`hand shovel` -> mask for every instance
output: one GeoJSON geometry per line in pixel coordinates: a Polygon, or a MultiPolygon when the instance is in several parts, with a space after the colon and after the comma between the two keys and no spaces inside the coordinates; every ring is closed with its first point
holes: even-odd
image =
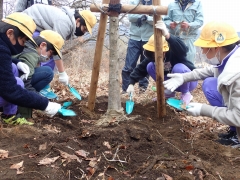
{"type": "Polygon", "coordinates": [[[76,116],[76,114],[73,110],[67,109],[65,108],[67,108],[73,103],[71,102],[64,102],[62,108],[57,111],[64,116],[76,116]]]}
{"type": "Polygon", "coordinates": [[[166,102],[167,102],[167,104],[181,111],[184,110],[188,109],[190,106],[188,106],[184,105],[183,101],[175,98],[168,98],[166,102]]]}
{"type": "Polygon", "coordinates": [[[132,100],[132,93],[130,93],[129,101],[128,99],[126,102],[126,110],[127,114],[128,114],[132,113],[134,105],[134,102],[132,100]]]}
{"type": "Polygon", "coordinates": [[[80,95],[76,89],[74,88],[69,84],[68,83],[68,87],[70,91],[77,99],[82,100],[81,96],[80,95]]]}

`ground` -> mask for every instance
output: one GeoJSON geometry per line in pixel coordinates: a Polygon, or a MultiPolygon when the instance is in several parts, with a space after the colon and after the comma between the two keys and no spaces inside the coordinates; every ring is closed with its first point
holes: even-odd
{"type": "MultiPolygon", "coordinates": [[[[77,112],[77,117],[63,117],[58,115],[51,119],[36,112],[33,118],[35,122],[35,126],[7,126],[3,124],[0,133],[0,149],[8,151],[8,156],[3,157],[0,150],[0,176],[2,180],[22,179],[49,179],[53,180],[58,179],[83,179],[116,180],[129,179],[168,180],[172,179],[183,180],[201,179],[208,180],[214,179],[235,180],[240,179],[239,164],[240,150],[221,145],[217,141],[217,132],[215,132],[217,125],[213,123],[207,127],[205,123],[198,122],[194,125],[193,121],[189,122],[186,117],[193,118],[166,106],[167,116],[163,118],[157,118],[156,102],[140,103],[136,102],[132,113],[126,117],[135,117],[135,120],[130,120],[122,122],[116,125],[112,125],[114,119],[110,122],[108,127],[102,128],[94,126],[94,122],[100,118],[107,110],[108,96],[101,96],[97,98],[94,112],[89,112],[86,107],[87,99],[83,97],[81,103],[75,99],[73,104],[70,108],[77,112]],[[10,169],[11,165],[22,162],[24,163],[16,169],[10,169]],[[55,158],[54,160],[45,158],[55,158]]],[[[123,107],[126,107],[123,101],[123,107]]]]}

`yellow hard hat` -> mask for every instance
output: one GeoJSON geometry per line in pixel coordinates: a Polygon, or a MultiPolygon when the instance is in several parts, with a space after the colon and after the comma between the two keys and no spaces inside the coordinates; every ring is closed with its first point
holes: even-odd
{"type": "Polygon", "coordinates": [[[45,30],[41,31],[39,36],[43,38],[53,45],[58,54],[61,59],[62,57],[62,55],[60,51],[62,47],[64,44],[64,40],[61,35],[54,31],[50,30],[45,30]]]}
{"type": "Polygon", "coordinates": [[[36,29],[36,25],[32,18],[26,14],[18,12],[15,12],[2,19],[2,21],[8,24],[10,24],[19,28],[31,41],[35,43],[35,42],[32,37],[33,34],[36,29]]]}
{"type": "MultiPolygon", "coordinates": [[[[147,43],[143,45],[143,48],[149,51],[155,52],[154,39],[154,35],[152,35],[149,39],[147,43]]],[[[165,52],[169,50],[169,47],[167,42],[164,36],[162,36],[162,44],[163,52],[165,52]]]]}
{"type": "Polygon", "coordinates": [[[83,18],[86,24],[86,26],[88,30],[88,31],[92,36],[92,29],[97,22],[96,16],[89,10],[81,10],[83,11],[79,11],[79,13],[83,18]]]}
{"type": "Polygon", "coordinates": [[[224,22],[220,22],[214,21],[212,22],[210,22],[205,25],[202,30],[200,36],[194,43],[195,46],[203,47],[208,48],[219,47],[229,45],[234,43],[238,41],[239,39],[238,35],[235,29],[230,25],[224,22]]]}

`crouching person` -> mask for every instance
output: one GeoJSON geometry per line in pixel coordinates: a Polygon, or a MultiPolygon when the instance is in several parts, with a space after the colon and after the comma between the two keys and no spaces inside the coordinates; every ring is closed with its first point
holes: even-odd
{"type": "MultiPolygon", "coordinates": [[[[181,39],[169,33],[163,21],[160,20],[156,25],[156,28],[160,29],[163,35],[162,40],[163,40],[162,44],[164,67],[164,71],[165,79],[168,79],[167,74],[170,73],[182,73],[180,74],[186,73],[192,71],[195,67],[192,62],[187,60],[187,56],[188,48],[181,39]]],[[[133,71],[130,75],[130,84],[126,92],[134,92],[134,88],[133,85],[148,74],[156,81],[155,57],[155,51],[157,51],[154,46],[154,35],[152,35],[147,43],[143,45],[145,58],[133,71]]],[[[176,90],[182,93],[181,98],[185,104],[188,104],[193,98],[190,92],[195,89],[197,85],[197,81],[185,83],[176,90]]],[[[175,97],[175,92],[172,92],[166,89],[165,91],[165,98],[175,97]]]]}
{"type": "Polygon", "coordinates": [[[11,56],[21,53],[23,51],[25,42],[29,39],[34,42],[32,38],[33,33],[36,28],[36,24],[34,22],[28,15],[21,13],[13,13],[8,16],[1,21],[0,22],[0,105],[3,109],[3,113],[0,118],[6,123],[11,124],[25,124],[32,125],[33,123],[29,122],[24,118],[21,117],[17,112],[17,105],[24,107],[32,108],[41,110],[45,112],[48,116],[54,116],[58,111],[61,107],[61,105],[57,103],[49,102],[47,98],[25,89],[22,79],[19,78],[19,71],[23,72],[22,78],[27,78],[30,71],[28,66],[24,63],[12,58],[11,56]]]}
{"type": "Polygon", "coordinates": [[[51,30],[43,30],[45,31],[41,31],[40,35],[33,38],[36,43],[36,44],[31,41],[27,41],[25,44],[25,48],[24,48],[23,52],[13,57],[18,59],[22,62],[28,65],[30,70],[30,73],[27,79],[24,80],[24,85],[26,89],[31,91],[40,92],[41,95],[46,97],[49,99],[53,99],[57,98],[57,95],[50,89],[50,85],[48,84],[52,81],[54,74],[52,69],[48,66],[40,66],[40,63],[48,61],[51,58],[56,55],[58,55],[62,59],[62,55],[60,51],[64,43],[64,41],[62,37],[58,33],[51,30]]]}

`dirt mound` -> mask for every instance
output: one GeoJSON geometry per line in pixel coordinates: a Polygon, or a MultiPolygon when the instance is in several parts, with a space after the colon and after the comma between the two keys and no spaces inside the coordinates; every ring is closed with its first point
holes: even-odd
{"type": "Polygon", "coordinates": [[[134,111],[129,117],[136,116],[135,120],[123,122],[113,126],[109,123],[109,127],[105,128],[95,127],[94,122],[100,118],[107,110],[107,97],[99,97],[96,102],[95,113],[90,112],[82,105],[75,103],[71,107],[79,115],[75,117],[65,117],[57,116],[51,119],[44,117],[38,116],[34,118],[35,124],[33,127],[26,126],[8,127],[2,126],[0,133],[0,149],[9,151],[9,157],[1,160],[1,150],[0,153],[0,176],[2,180],[13,179],[49,179],[53,180],[68,179],[106,179],[110,180],[117,179],[135,179],[162,180],[171,178],[180,180],[202,179],[206,180],[215,179],[240,179],[240,173],[238,168],[240,164],[239,157],[240,153],[239,150],[223,146],[215,142],[217,134],[209,131],[200,132],[197,136],[191,136],[191,131],[195,130],[193,126],[180,118],[180,114],[167,107],[167,116],[161,119],[157,118],[156,101],[145,105],[139,104],[135,104],[134,111]],[[17,175],[16,169],[10,169],[11,165],[21,162],[23,161],[22,167],[18,168],[20,174],[17,175]]]}

